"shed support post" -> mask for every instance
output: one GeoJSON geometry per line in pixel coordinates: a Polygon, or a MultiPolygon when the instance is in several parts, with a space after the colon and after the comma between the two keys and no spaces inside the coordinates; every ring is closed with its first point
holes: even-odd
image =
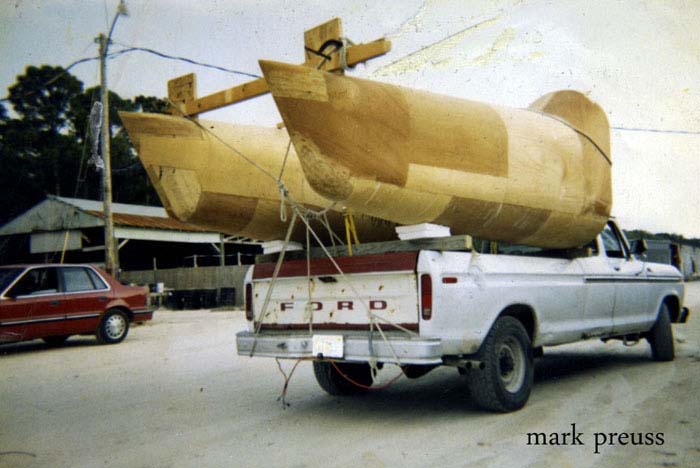
{"type": "Polygon", "coordinates": [[[221,237],[219,252],[220,261],[219,266],[219,285],[217,293],[217,305],[221,306],[222,298],[223,297],[222,290],[224,286],[225,259],[225,244],[223,234],[221,237]]]}

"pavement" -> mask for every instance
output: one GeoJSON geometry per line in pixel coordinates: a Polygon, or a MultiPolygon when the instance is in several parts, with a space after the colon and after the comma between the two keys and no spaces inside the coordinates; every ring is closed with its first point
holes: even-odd
{"type": "MultiPolygon", "coordinates": [[[[491,414],[476,410],[460,377],[453,368],[440,368],[417,380],[400,379],[389,388],[356,397],[331,397],[318,388],[309,362],[300,364],[290,382],[286,407],[278,400],[284,380],[274,360],[236,356],[235,333],[246,327],[242,311],[158,311],[151,323],[133,328],[124,343],[99,346],[92,337],[73,337],[61,348],[51,348],[39,341],[0,346],[0,467],[357,467],[483,467],[700,466],[700,317],[700,282],[689,283],[686,303],[695,312],[687,325],[674,325],[677,359],[671,363],[654,363],[646,341],[634,347],[592,341],[545,349],[545,356],[537,361],[535,386],[526,408],[511,414],[491,414]],[[545,434],[547,443],[536,445],[530,432],[545,434]]],[[[380,374],[381,381],[389,381],[399,370],[388,365],[380,374]]],[[[283,368],[288,372],[293,363],[284,361],[283,368]]]]}

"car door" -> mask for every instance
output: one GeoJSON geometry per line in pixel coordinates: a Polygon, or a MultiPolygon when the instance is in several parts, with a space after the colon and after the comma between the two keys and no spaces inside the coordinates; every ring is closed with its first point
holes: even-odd
{"type": "Polygon", "coordinates": [[[21,278],[27,269],[19,267],[20,268],[4,268],[0,269],[0,279],[2,296],[0,298],[0,342],[10,342],[22,340],[26,334],[27,325],[31,312],[31,298],[16,298],[11,291],[13,285],[21,278]]]}
{"type": "Polygon", "coordinates": [[[610,280],[612,269],[597,238],[588,245],[592,251],[592,255],[588,257],[583,257],[576,260],[581,264],[584,274],[585,302],[583,320],[584,337],[591,337],[608,335],[612,332],[615,295],[615,284],[610,280]]]}
{"type": "Polygon", "coordinates": [[[24,318],[22,322],[25,326],[22,339],[26,340],[59,334],[55,331],[63,326],[64,319],[63,298],[59,286],[56,267],[30,267],[21,278],[8,290],[7,295],[13,299],[18,307],[23,307],[24,318]]]}
{"type": "Polygon", "coordinates": [[[86,266],[64,266],[59,269],[61,282],[65,299],[64,308],[66,316],[66,321],[72,333],[91,333],[96,330],[101,316],[109,300],[109,287],[92,269],[86,266]]]}
{"type": "Polygon", "coordinates": [[[608,223],[601,234],[605,250],[606,258],[611,270],[611,280],[615,285],[615,296],[613,316],[613,333],[618,334],[630,333],[638,329],[639,324],[646,320],[646,311],[649,291],[646,282],[645,268],[644,264],[635,258],[631,253],[621,234],[613,223],[608,223]]]}

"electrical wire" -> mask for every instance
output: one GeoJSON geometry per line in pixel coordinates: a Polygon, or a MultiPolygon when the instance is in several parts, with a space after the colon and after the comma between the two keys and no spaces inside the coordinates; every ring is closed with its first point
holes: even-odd
{"type": "MultiPolygon", "coordinates": [[[[100,57],[86,57],[73,62],[56,75],[44,83],[41,87],[45,87],[53,83],[63,76],[67,74],[72,68],[80,64],[92,61],[98,60],[100,57]]],[[[18,96],[22,98],[29,96],[36,93],[38,91],[31,91],[18,96]]],[[[10,96],[5,96],[7,97],[0,98],[0,102],[10,101],[10,96]]]]}
{"type": "MultiPolygon", "coordinates": [[[[112,43],[126,48],[108,54],[107,59],[113,59],[132,52],[145,52],[166,59],[179,61],[232,74],[255,78],[260,78],[262,76],[242,71],[227,68],[190,59],[186,57],[174,56],[148,48],[124,45],[116,42],[112,43]]],[[[71,69],[80,64],[99,60],[99,56],[81,58],[71,63],[56,75],[44,83],[41,87],[45,87],[53,83],[63,76],[67,74],[71,69]]],[[[23,98],[36,93],[38,91],[31,91],[18,97],[23,98]]],[[[0,99],[0,103],[5,102],[10,100],[10,96],[6,96],[0,99]]]]}
{"type": "Polygon", "coordinates": [[[626,131],[637,132],[654,133],[671,134],[694,135],[700,135],[700,131],[681,130],[667,129],[638,128],[615,126],[609,127],[613,130],[626,131]]]}
{"type": "Polygon", "coordinates": [[[255,74],[233,69],[226,68],[221,66],[204,63],[185,57],[171,55],[149,48],[143,47],[131,46],[115,42],[113,43],[126,48],[109,54],[111,59],[123,54],[136,51],[144,52],[155,55],[162,58],[179,61],[195,65],[213,69],[227,73],[255,78],[261,78],[260,75],[255,74]]]}
{"type": "Polygon", "coordinates": [[[129,172],[137,169],[141,167],[143,167],[142,166],[141,162],[137,160],[131,164],[124,167],[113,169],[112,168],[112,173],[118,173],[129,172]]]}

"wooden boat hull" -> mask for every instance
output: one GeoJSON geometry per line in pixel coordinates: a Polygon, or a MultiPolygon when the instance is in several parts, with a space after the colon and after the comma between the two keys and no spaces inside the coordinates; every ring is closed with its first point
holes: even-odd
{"type": "Polygon", "coordinates": [[[470,234],[481,238],[553,248],[578,247],[593,239],[608,219],[612,203],[608,120],[600,107],[578,92],[562,91],[543,96],[528,109],[513,109],[453,98],[376,82],[332,74],[305,67],[261,60],[261,67],[296,150],[308,182],[317,193],[329,199],[338,201],[360,212],[402,224],[430,222],[450,226],[453,234],[470,234]]]}
{"type": "MultiPolygon", "coordinates": [[[[159,114],[121,112],[120,116],[151,181],[168,213],[179,220],[217,231],[259,240],[284,239],[290,216],[284,222],[280,218],[280,190],[275,182],[234,152],[234,148],[277,177],[280,173],[289,140],[285,131],[274,128],[233,125],[210,121],[199,121],[200,126],[185,118],[159,114]]],[[[282,179],[289,192],[297,202],[311,209],[320,210],[334,203],[316,194],[307,184],[293,146],[289,152],[282,179]]],[[[361,242],[395,239],[394,223],[359,214],[355,216],[355,223],[361,242]]],[[[328,212],[328,219],[335,232],[341,234],[345,231],[339,205],[328,212]]],[[[305,242],[306,236],[303,224],[299,222],[293,236],[294,240],[305,242]]],[[[313,228],[327,241],[329,236],[325,228],[316,220],[313,228]]]]}

